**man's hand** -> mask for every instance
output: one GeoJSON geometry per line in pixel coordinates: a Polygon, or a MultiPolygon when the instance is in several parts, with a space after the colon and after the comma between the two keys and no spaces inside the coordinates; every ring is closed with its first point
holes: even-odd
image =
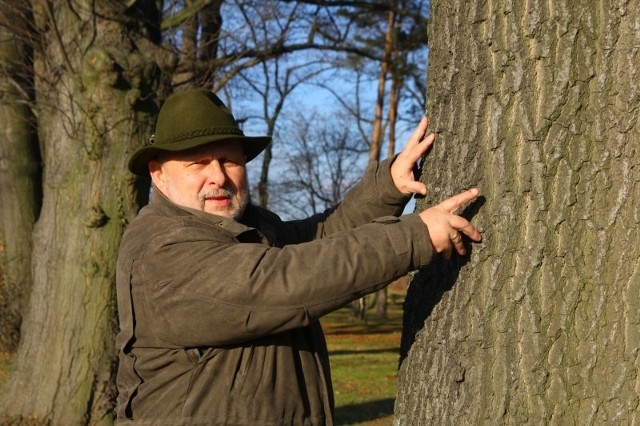
{"type": "Polygon", "coordinates": [[[457,215],[458,210],[477,197],[479,193],[478,189],[473,188],[448,199],[438,205],[422,211],[419,215],[428,228],[432,243],[437,253],[443,253],[445,259],[450,259],[453,247],[460,255],[464,255],[466,252],[461,236],[461,232],[468,236],[472,240],[477,242],[481,241],[481,235],[471,223],[462,217],[457,215]]]}
{"type": "Polygon", "coordinates": [[[400,153],[391,166],[391,175],[394,183],[400,192],[405,195],[416,194],[426,195],[427,189],[425,184],[416,180],[414,173],[415,166],[419,159],[424,155],[435,139],[435,134],[426,134],[427,129],[429,122],[425,116],[421,121],[401,153],[400,153]]]}

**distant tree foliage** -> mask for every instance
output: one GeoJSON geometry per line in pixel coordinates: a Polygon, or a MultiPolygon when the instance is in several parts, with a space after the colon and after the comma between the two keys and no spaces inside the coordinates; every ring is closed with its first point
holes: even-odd
{"type": "Polygon", "coordinates": [[[366,165],[367,147],[362,144],[350,124],[351,118],[317,113],[312,116],[300,114],[282,120],[288,125],[289,131],[283,138],[279,154],[282,158],[276,171],[279,177],[273,187],[273,196],[285,217],[292,218],[308,217],[336,206],[342,199],[346,191],[359,180],[366,165]]]}

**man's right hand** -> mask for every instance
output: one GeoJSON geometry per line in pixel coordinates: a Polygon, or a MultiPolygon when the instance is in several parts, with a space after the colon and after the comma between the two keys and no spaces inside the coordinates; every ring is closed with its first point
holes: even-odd
{"type": "Polygon", "coordinates": [[[480,242],[482,238],[480,234],[470,222],[457,214],[462,207],[473,200],[478,196],[479,192],[477,188],[473,188],[452,197],[433,207],[427,209],[419,213],[422,220],[427,226],[432,243],[437,253],[443,253],[445,259],[449,259],[454,248],[459,255],[464,255],[466,252],[462,239],[461,232],[476,242],[480,242]]]}

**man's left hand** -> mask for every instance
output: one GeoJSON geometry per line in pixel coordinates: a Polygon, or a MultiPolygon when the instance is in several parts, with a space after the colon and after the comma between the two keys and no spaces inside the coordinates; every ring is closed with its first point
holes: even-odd
{"type": "Polygon", "coordinates": [[[432,133],[427,134],[427,130],[429,122],[424,116],[403,150],[397,157],[391,166],[391,175],[394,183],[400,192],[405,195],[416,194],[427,195],[427,187],[424,183],[417,181],[414,172],[415,166],[435,140],[435,135],[432,133]]]}

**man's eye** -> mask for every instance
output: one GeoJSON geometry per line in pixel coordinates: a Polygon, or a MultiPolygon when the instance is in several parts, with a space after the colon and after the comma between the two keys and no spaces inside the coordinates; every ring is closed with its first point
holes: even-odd
{"type": "Polygon", "coordinates": [[[221,162],[219,163],[226,165],[224,166],[232,167],[237,165],[239,164],[235,161],[231,159],[226,158],[222,158],[218,160],[221,162]]]}

